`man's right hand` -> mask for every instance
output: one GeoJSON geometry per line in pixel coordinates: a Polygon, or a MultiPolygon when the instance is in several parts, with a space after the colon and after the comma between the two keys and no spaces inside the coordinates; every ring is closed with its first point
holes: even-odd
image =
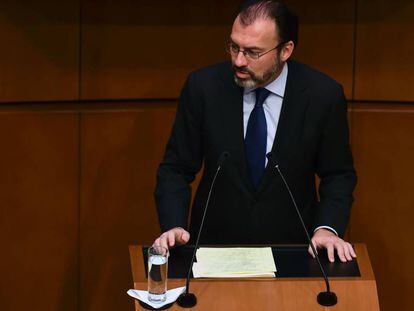
{"type": "Polygon", "coordinates": [[[190,237],[190,235],[187,231],[180,227],[176,227],[174,228],[169,230],[163,233],[160,237],[155,240],[154,245],[159,246],[165,247],[167,249],[177,245],[181,245],[185,244],[189,241],[190,237]]]}

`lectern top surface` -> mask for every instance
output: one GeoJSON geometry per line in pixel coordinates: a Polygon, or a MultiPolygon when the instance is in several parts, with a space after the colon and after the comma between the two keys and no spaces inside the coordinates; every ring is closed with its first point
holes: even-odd
{"type": "MultiPolygon", "coordinates": [[[[276,275],[277,278],[313,278],[322,276],[318,264],[316,260],[311,257],[308,253],[306,245],[297,245],[293,246],[271,246],[277,270],[276,275]]],[[[186,278],[194,246],[185,245],[170,250],[168,277],[171,279],[177,278],[179,279],[186,278]]],[[[329,277],[360,277],[361,275],[356,258],[352,262],[342,263],[337,256],[334,263],[330,263],[327,257],[326,251],[320,250],[319,252],[321,263],[329,277]]],[[[147,272],[147,247],[143,246],[142,249],[146,274],[147,272]]],[[[227,246],[218,246],[222,248],[227,246]]]]}

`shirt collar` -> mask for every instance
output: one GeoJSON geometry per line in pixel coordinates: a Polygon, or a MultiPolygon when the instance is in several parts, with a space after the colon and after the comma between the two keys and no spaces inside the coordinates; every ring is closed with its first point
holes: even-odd
{"type": "MultiPolygon", "coordinates": [[[[278,77],[273,81],[264,87],[268,90],[274,94],[282,98],[284,97],[285,90],[286,86],[288,71],[288,65],[286,62],[283,67],[282,71],[278,77]]],[[[252,92],[257,88],[245,88],[244,90],[244,94],[247,94],[252,92]]]]}

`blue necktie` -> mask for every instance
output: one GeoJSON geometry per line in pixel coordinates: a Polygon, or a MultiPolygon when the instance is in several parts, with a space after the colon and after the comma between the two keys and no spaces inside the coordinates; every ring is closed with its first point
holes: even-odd
{"type": "Polygon", "coordinates": [[[255,190],[257,190],[260,181],[263,175],[265,167],[266,150],[267,140],[267,128],[263,105],[264,102],[270,93],[267,89],[259,88],[256,91],[256,101],[255,106],[251,113],[248,121],[245,139],[245,150],[252,184],[255,190]]]}

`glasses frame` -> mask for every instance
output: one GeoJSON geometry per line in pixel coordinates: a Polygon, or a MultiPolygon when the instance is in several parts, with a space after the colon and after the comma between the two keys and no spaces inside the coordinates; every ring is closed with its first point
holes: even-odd
{"type": "Polygon", "coordinates": [[[275,47],[271,49],[264,52],[258,53],[260,52],[254,52],[247,50],[243,50],[238,47],[235,43],[231,41],[227,41],[226,46],[226,51],[231,55],[237,56],[241,52],[246,59],[257,60],[261,58],[263,56],[271,52],[272,51],[277,49],[287,43],[288,42],[282,42],[280,43],[275,47]],[[237,46],[237,53],[236,51],[232,51],[231,45],[237,46]]]}

